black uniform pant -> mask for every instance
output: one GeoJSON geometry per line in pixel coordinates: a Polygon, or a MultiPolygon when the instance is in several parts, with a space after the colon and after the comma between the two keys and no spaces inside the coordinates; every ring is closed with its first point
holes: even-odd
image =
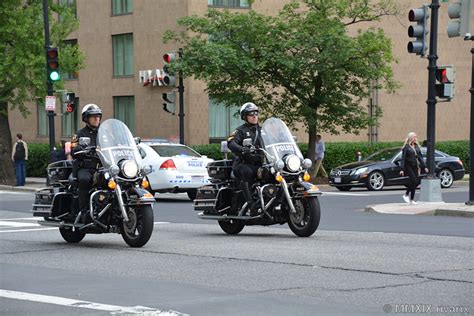
{"type": "Polygon", "coordinates": [[[406,195],[410,195],[410,200],[414,200],[415,192],[419,184],[418,170],[418,166],[406,165],[404,169],[404,172],[406,176],[410,179],[408,179],[406,195]]]}
{"type": "Polygon", "coordinates": [[[89,192],[92,186],[93,178],[94,172],[95,174],[96,169],[84,168],[77,170],[77,178],[79,185],[79,208],[80,210],[89,209],[89,192]]]}
{"type": "Polygon", "coordinates": [[[241,181],[241,186],[244,197],[246,201],[250,206],[255,204],[252,198],[252,193],[250,189],[251,185],[255,182],[259,166],[248,164],[238,164],[235,169],[236,175],[241,181]]]}

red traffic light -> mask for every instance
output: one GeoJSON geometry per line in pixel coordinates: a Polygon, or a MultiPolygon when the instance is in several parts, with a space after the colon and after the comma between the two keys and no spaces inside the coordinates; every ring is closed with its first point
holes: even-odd
{"type": "Polygon", "coordinates": [[[163,59],[165,63],[169,63],[175,60],[176,56],[176,54],[174,53],[167,53],[163,55],[163,59]]]}

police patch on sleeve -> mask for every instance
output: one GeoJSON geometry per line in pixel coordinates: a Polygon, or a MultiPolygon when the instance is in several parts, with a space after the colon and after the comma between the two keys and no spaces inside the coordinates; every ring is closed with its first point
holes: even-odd
{"type": "Polygon", "coordinates": [[[238,130],[236,130],[230,134],[227,140],[228,141],[230,141],[234,139],[236,134],[237,134],[238,130]]]}

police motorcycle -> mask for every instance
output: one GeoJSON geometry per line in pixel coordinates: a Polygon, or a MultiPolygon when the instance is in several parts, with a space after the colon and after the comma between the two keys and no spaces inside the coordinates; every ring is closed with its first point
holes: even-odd
{"type": "Polygon", "coordinates": [[[34,216],[44,217],[37,222],[44,226],[58,227],[61,235],[67,243],[78,243],[88,234],[115,233],[121,234],[124,241],[131,247],[141,247],[145,245],[152,235],[154,224],[154,218],[152,206],[155,201],[153,195],[146,190],[148,183],[145,176],[151,172],[151,166],[143,166],[141,156],[137,147],[138,139],[134,139],[127,126],[121,121],[114,119],[108,119],[100,125],[97,138],[97,147],[90,146],[90,137],[80,137],[79,142],[81,150],[75,153],[97,162],[99,167],[93,178],[93,184],[90,191],[89,210],[85,213],[79,212],[78,195],[78,184],[72,173],[73,165],[72,161],[64,160],[49,164],[47,170],[50,187],[37,190],[32,212],[34,216]]]}
{"type": "MultiPolygon", "coordinates": [[[[246,225],[264,225],[283,224],[287,223],[294,234],[301,237],[311,236],[318,228],[320,220],[320,206],[318,197],[322,194],[318,187],[308,182],[310,178],[307,170],[312,164],[310,158],[305,160],[285,122],[277,118],[269,118],[262,124],[261,133],[264,148],[257,149],[253,147],[251,139],[244,139],[243,145],[249,147],[254,152],[260,150],[264,153],[265,161],[262,167],[258,170],[256,183],[252,187],[254,198],[259,200],[259,208],[256,215],[247,212],[249,208],[241,190],[238,179],[234,175],[232,171],[232,160],[226,159],[209,163],[207,167],[209,175],[212,179],[210,184],[199,188],[194,203],[194,209],[199,212],[198,217],[202,219],[217,220],[220,227],[225,233],[233,235],[240,233],[246,225]]],[[[225,145],[223,152],[229,152],[225,145]]]]}

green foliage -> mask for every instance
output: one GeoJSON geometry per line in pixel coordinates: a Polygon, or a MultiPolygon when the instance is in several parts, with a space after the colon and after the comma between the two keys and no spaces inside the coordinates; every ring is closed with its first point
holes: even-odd
{"type": "MultiPolygon", "coordinates": [[[[26,103],[37,99],[42,99],[46,94],[46,65],[42,1],[6,0],[8,1],[0,1],[0,61],[0,79],[0,102],[8,102],[10,109],[18,108],[24,117],[29,114],[26,103]]],[[[58,5],[56,1],[49,1],[49,20],[51,27],[51,45],[59,48],[60,71],[67,72],[76,71],[83,67],[84,55],[76,48],[66,47],[64,40],[71,32],[77,29],[79,22],[74,16],[72,9],[64,5],[58,5]],[[59,13],[62,17],[59,23],[56,18],[59,13]]],[[[61,83],[56,83],[55,88],[61,88],[61,83]]],[[[7,116],[7,113],[0,113],[7,116]]]]}
{"type": "Polygon", "coordinates": [[[380,29],[371,28],[353,35],[349,34],[348,27],[360,22],[375,21],[384,15],[392,15],[398,12],[393,0],[384,0],[374,3],[364,0],[313,0],[295,1],[288,4],[275,16],[267,16],[252,10],[237,13],[224,10],[209,10],[205,16],[193,16],[181,18],[177,24],[186,31],[180,32],[167,31],[163,40],[179,42],[184,48],[184,57],[174,65],[185,74],[206,81],[209,95],[217,101],[229,105],[239,105],[250,100],[257,104],[266,114],[283,118],[287,124],[292,126],[301,121],[310,133],[326,131],[335,134],[342,132],[358,133],[375,119],[369,118],[365,106],[361,101],[369,95],[369,83],[393,92],[398,85],[394,81],[391,65],[394,61],[391,42],[380,29]]]}
{"type": "Polygon", "coordinates": [[[27,177],[46,177],[47,172],[46,168],[49,162],[50,156],[49,148],[49,144],[37,144],[33,143],[28,145],[28,159],[26,163],[26,173],[27,177]]]}

